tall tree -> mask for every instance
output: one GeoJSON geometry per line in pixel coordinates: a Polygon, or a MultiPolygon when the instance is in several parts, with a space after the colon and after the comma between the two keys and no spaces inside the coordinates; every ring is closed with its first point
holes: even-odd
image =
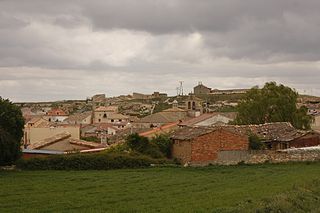
{"type": "Polygon", "coordinates": [[[297,103],[298,93],[289,87],[282,85],[283,84],[278,85],[274,82],[267,82],[262,89],[255,87],[248,91],[243,99],[240,103],[238,107],[238,115],[235,121],[238,124],[259,124],[273,122],[289,122],[297,128],[302,129],[310,129],[312,118],[311,116],[307,115],[307,109],[304,107],[297,109],[297,103]]]}
{"type": "Polygon", "coordinates": [[[13,163],[20,155],[21,150],[20,149],[21,143],[21,139],[23,135],[24,119],[21,111],[19,107],[14,105],[13,103],[6,99],[2,99],[0,96],[0,165],[7,165],[13,163]]]}

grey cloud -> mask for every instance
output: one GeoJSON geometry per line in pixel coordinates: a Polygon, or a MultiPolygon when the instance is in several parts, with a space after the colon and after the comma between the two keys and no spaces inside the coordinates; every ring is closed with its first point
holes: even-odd
{"type": "Polygon", "coordinates": [[[31,99],[33,94],[43,97],[40,87],[46,84],[39,84],[28,94],[24,91],[36,81],[53,82],[47,86],[46,93],[54,97],[63,96],[64,92],[66,97],[72,96],[79,97],[76,87],[82,87],[79,91],[86,96],[92,93],[104,91],[109,88],[111,94],[129,93],[133,90],[144,92],[157,88],[174,94],[175,83],[183,79],[189,90],[197,82],[207,80],[208,86],[220,88],[237,87],[248,87],[269,80],[274,80],[296,86],[300,89],[313,87],[319,93],[320,69],[319,63],[320,59],[320,1],[316,0],[303,1],[299,0],[183,0],[93,0],[89,1],[75,0],[66,1],[36,0],[23,1],[19,0],[0,1],[0,67],[7,67],[7,72],[15,72],[13,76],[0,70],[0,92],[13,95],[22,93],[18,98],[23,100],[23,95],[31,99]],[[39,74],[21,68],[42,68],[39,74]],[[59,78],[66,78],[66,73],[73,73],[64,80],[59,82],[59,78]],[[19,73],[30,73],[22,78],[19,73]],[[24,77],[28,82],[23,82],[24,77]]]}

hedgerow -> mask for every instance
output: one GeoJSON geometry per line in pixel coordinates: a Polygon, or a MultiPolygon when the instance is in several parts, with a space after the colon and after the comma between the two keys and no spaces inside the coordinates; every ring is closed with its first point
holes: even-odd
{"type": "Polygon", "coordinates": [[[152,164],[156,164],[167,163],[168,161],[164,159],[153,159],[147,156],[139,156],[124,154],[72,154],[68,155],[58,155],[46,157],[25,159],[20,159],[17,163],[17,167],[24,170],[107,170],[111,169],[134,168],[143,168],[148,167],[152,164]]]}

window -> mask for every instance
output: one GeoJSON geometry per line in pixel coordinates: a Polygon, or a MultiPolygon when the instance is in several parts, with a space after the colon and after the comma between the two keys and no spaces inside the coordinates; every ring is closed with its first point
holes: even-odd
{"type": "Polygon", "coordinates": [[[114,119],[111,119],[111,122],[114,122],[114,119]]]}
{"type": "Polygon", "coordinates": [[[101,122],[101,119],[98,119],[98,122],[101,122]]]}
{"type": "Polygon", "coordinates": [[[102,116],[105,118],[107,118],[107,114],[106,113],[102,116]]]}

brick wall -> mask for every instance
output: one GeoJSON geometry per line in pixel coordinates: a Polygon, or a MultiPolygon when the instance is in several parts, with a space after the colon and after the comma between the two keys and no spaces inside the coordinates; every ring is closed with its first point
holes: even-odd
{"type": "Polygon", "coordinates": [[[248,150],[248,140],[247,136],[241,136],[225,130],[220,129],[213,132],[198,137],[192,140],[188,141],[175,140],[175,142],[173,146],[173,150],[172,155],[183,163],[188,162],[195,165],[200,164],[208,164],[217,161],[218,152],[222,150],[248,150]]]}
{"type": "Polygon", "coordinates": [[[213,132],[199,137],[195,139],[192,143],[192,149],[191,164],[207,164],[212,162],[216,160],[219,151],[236,150],[248,150],[248,136],[241,136],[227,131],[222,129],[213,132]]]}

